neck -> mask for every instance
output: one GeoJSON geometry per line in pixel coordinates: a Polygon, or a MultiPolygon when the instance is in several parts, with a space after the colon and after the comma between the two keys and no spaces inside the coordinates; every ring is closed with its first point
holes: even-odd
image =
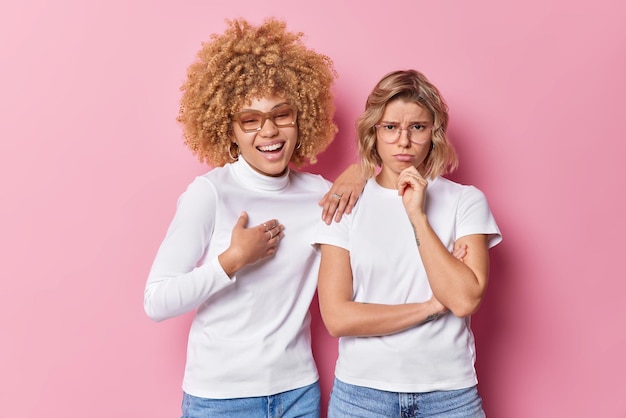
{"type": "MultiPolygon", "coordinates": [[[[400,172],[396,172],[383,165],[381,170],[375,177],[378,184],[382,187],[390,189],[397,189],[397,185],[400,172]]],[[[419,173],[423,176],[424,172],[423,165],[420,165],[417,169],[419,173]]]]}
{"type": "Polygon", "coordinates": [[[386,173],[382,170],[375,178],[377,183],[383,188],[392,189],[397,189],[397,181],[400,174],[392,173],[386,173]]]}

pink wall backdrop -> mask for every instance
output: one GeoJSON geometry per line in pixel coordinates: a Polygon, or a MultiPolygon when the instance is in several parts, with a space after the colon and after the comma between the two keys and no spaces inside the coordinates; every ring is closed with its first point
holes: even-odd
{"type": "MultiPolygon", "coordinates": [[[[185,148],[176,121],[180,84],[202,41],[225,28],[224,18],[245,17],[259,24],[266,15],[285,19],[290,29],[306,33],[306,43],[334,59],[339,75],[336,88],[340,135],[312,169],[332,179],[355,157],[353,124],[372,85],[388,70],[418,68],[440,87],[451,108],[451,136],[460,154],[461,166],[453,179],[477,185],[486,193],[506,240],[492,251],[491,283],[485,302],[474,318],[480,387],[489,417],[626,417],[626,325],[623,241],[626,232],[624,186],[626,67],[626,6],[622,0],[530,0],[522,2],[389,0],[381,2],[250,0],[228,1],[26,0],[1,2],[0,9],[0,221],[3,227],[0,242],[0,418],[121,417],[169,418],[179,416],[186,337],[191,315],[155,324],[144,315],[142,304],[146,274],[174,211],[176,199],[193,177],[206,171],[185,148]]],[[[314,339],[326,403],[334,369],[337,342],[328,336],[316,312],[314,339]]]]}

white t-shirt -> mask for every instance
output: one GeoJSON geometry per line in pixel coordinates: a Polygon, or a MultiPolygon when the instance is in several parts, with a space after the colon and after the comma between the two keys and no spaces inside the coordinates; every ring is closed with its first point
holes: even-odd
{"type": "Polygon", "coordinates": [[[241,158],[237,162],[215,169],[193,181],[179,199],[176,213],[156,256],[146,285],[144,305],[147,313],[153,320],[162,320],[196,309],[189,335],[183,390],[194,396],[220,399],[270,395],[312,384],[319,378],[311,351],[309,306],[316,290],[319,256],[311,246],[320,212],[317,202],[329,188],[329,183],[319,175],[291,171],[280,178],[259,175],[241,158]],[[229,246],[232,230],[240,214],[244,209],[249,215],[248,228],[274,218],[285,226],[284,236],[275,255],[238,271],[232,279],[227,276],[216,258],[229,246]]]}
{"type": "MultiPolygon", "coordinates": [[[[475,359],[475,346],[469,318],[461,319],[450,313],[439,319],[392,335],[377,337],[340,337],[339,352],[335,373],[336,377],[346,383],[394,392],[422,392],[459,389],[475,385],[477,381],[474,365],[475,359]]],[[[353,300],[359,302],[390,304],[421,302],[429,300],[432,294],[416,244],[413,230],[397,190],[382,188],[373,177],[368,182],[351,215],[344,215],[341,222],[329,225],[319,222],[315,243],[333,245],[349,250],[353,279],[353,300]]],[[[501,241],[501,235],[483,193],[475,187],[460,185],[442,177],[437,177],[427,186],[425,210],[430,224],[445,246],[451,251],[457,238],[472,234],[489,234],[488,245],[492,247],[501,241]]]]}

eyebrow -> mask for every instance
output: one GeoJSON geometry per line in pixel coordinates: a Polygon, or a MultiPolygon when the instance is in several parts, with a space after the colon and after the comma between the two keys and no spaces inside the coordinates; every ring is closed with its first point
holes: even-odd
{"type": "MultiPolygon", "coordinates": [[[[289,105],[289,103],[285,101],[277,104],[270,109],[269,111],[270,112],[283,105],[289,105]]],[[[240,111],[239,112],[249,111],[253,111],[263,113],[269,113],[267,112],[260,111],[262,110],[247,108],[249,109],[243,109],[240,111]]]]}
{"type": "MultiPolygon", "coordinates": [[[[431,124],[434,122],[426,121],[411,121],[407,124],[409,125],[420,124],[431,124]]],[[[385,124],[393,124],[398,125],[401,123],[399,122],[394,122],[382,120],[378,123],[385,124]]]]}

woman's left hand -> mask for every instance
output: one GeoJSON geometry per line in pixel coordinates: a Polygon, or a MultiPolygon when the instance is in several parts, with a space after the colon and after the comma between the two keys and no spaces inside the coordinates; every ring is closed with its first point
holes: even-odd
{"type": "Polygon", "coordinates": [[[454,257],[461,261],[463,261],[466,255],[467,255],[467,251],[468,247],[467,244],[460,244],[456,241],[455,243],[452,254],[454,257]]]}

